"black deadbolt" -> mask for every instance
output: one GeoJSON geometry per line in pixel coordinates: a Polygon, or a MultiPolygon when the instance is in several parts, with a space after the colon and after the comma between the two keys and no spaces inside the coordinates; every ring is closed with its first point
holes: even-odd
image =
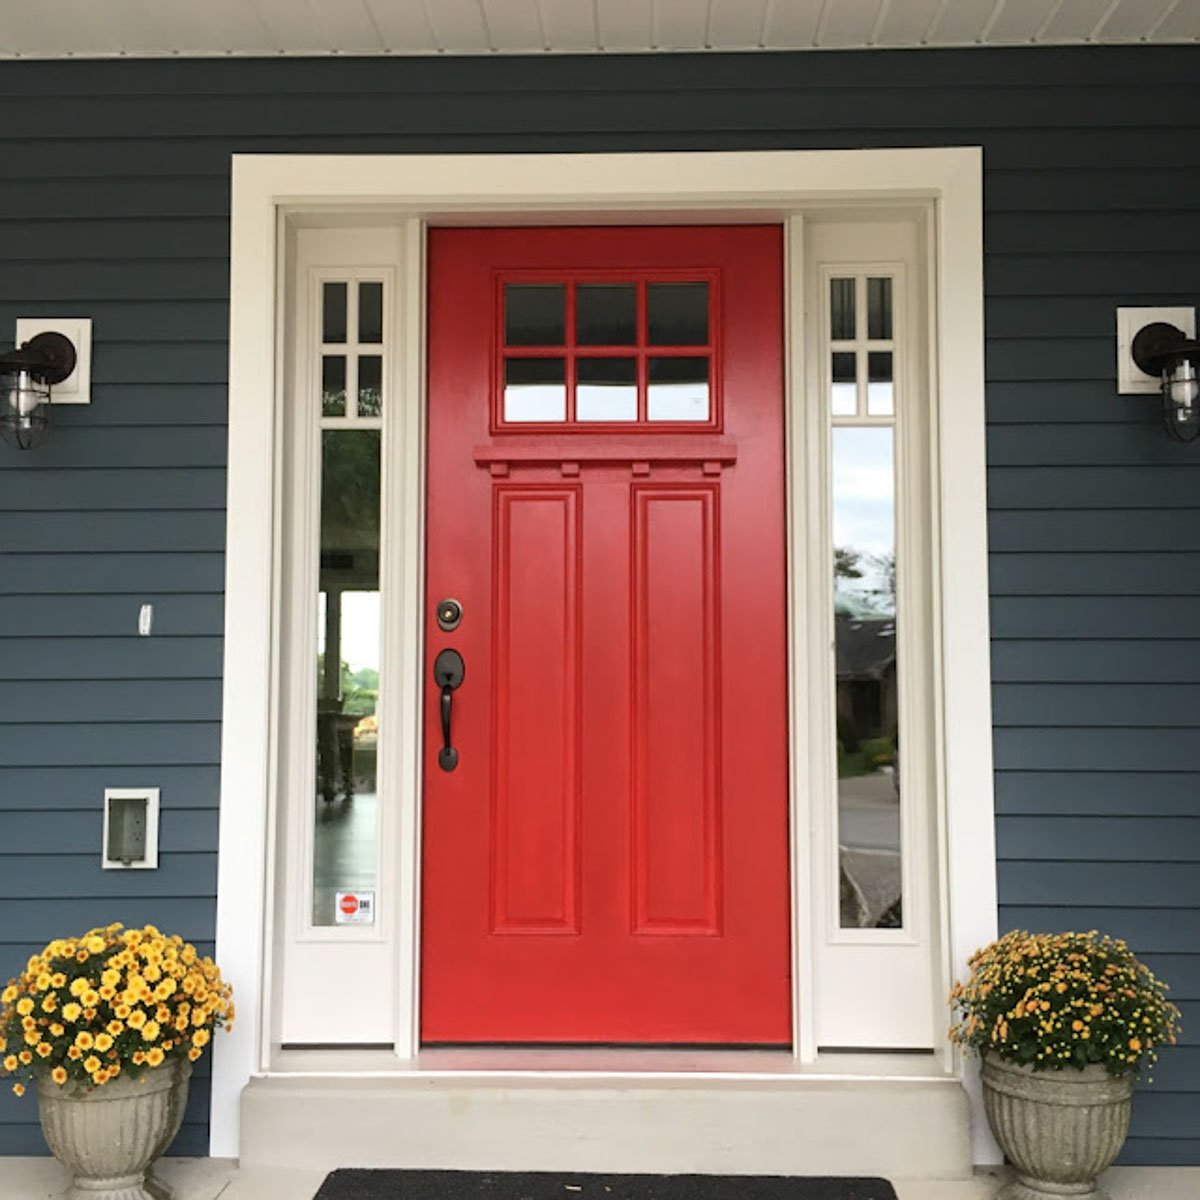
{"type": "Polygon", "coordinates": [[[448,598],[439,602],[436,613],[436,618],[439,628],[445,632],[450,632],[456,629],[462,620],[462,607],[459,601],[452,598],[448,598]]]}

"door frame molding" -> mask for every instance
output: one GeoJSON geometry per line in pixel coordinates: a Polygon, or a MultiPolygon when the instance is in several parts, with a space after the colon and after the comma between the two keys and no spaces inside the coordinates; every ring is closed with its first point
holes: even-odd
{"type": "MultiPolygon", "coordinates": [[[[985,493],[981,149],[960,147],[912,150],[424,156],[232,155],[228,473],[217,957],[237,989],[242,1020],[214,1051],[210,1154],[237,1156],[241,1090],[271,1065],[278,697],[280,559],[278,442],[285,306],[281,302],[287,216],[403,225],[404,252],[400,278],[402,394],[393,401],[406,468],[391,495],[402,504],[392,530],[399,565],[402,642],[389,724],[398,731],[397,802],[419,817],[420,612],[424,509],[424,231],[427,224],[580,221],[781,221],[786,243],[789,607],[794,612],[809,592],[804,553],[806,480],[814,462],[795,411],[805,395],[803,213],[924,206],[933,211],[930,386],[938,496],[934,567],[941,720],[936,769],[942,780],[941,861],[945,977],[997,931],[996,909],[985,493]]],[[[811,860],[810,809],[795,763],[808,758],[811,696],[794,684],[790,689],[795,1047],[799,1059],[813,1059],[810,918],[798,902],[799,865],[811,860]]],[[[410,819],[402,836],[399,959],[401,1058],[415,1052],[419,909],[419,827],[410,819]]],[[[812,678],[810,646],[789,621],[790,679],[812,678]]]]}

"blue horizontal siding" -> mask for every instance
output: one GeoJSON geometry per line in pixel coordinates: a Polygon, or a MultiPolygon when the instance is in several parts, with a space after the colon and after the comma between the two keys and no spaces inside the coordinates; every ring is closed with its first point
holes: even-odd
{"type": "MultiPolygon", "coordinates": [[[[1200,1018],[1200,903],[1195,895],[1200,647],[1195,613],[1200,597],[1200,450],[1168,443],[1150,399],[1114,395],[1112,316],[1117,304],[1196,304],[1200,264],[1200,140],[1194,49],[1084,49],[510,59],[0,63],[0,141],[15,145],[0,194],[0,333],[29,312],[91,315],[95,323],[93,406],[55,414],[59,429],[35,457],[0,453],[0,886],[0,976],[51,935],[106,919],[151,920],[212,945],[216,829],[228,308],[229,156],[234,153],[387,153],[757,149],[983,145],[989,491],[1000,897],[1003,925],[1102,927],[1127,936],[1200,1018]],[[101,872],[95,863],[99,798],[105,785],[163,788],[163,865],[159,872],[101,872]],[[137,608],[155,603],[155,636],[134,636],[137,608]],[[65,898],[42,879],[72,879],[65,898]]],[[[1165,1061],[1138,1107],[1124,1162],[1200,1164],[1200,1085],[1194,1048],[1165,1061]]],[[[0,1154],[41,1152],[31,1108],[0,1097],[0,1154]]],[[[178,1148],[203,1151],[207,1089],[196,1089],[178,1148]]]]}

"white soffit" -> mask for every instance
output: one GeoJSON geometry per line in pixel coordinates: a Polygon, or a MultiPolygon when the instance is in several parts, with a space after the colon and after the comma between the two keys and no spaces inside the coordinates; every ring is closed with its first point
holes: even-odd
{"type": "Polygon", "coordinates": [[[1200,42],[1200,0],[202,0],[0,0],[0,58],[62,59],[71,58],[320,55],[430,55],[897,48],[965,46],[1184,43],[1200,42]]]}

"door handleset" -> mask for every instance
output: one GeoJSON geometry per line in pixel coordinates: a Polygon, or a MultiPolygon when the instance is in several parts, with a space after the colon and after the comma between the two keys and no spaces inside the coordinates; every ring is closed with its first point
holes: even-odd
{"type": "Polygon", "coordinates": [[[441,688],[439,703],[443,744],[438,756],[439,767],[446,772],[452,772],[458,764],[458,752],[452,744],[452,716],[453,692],[462,684],[465,674],[465,666],[462,658],[457,650],[449,648],[440,651],[435,660],[433,673],[435,682],[441,688]]]}

